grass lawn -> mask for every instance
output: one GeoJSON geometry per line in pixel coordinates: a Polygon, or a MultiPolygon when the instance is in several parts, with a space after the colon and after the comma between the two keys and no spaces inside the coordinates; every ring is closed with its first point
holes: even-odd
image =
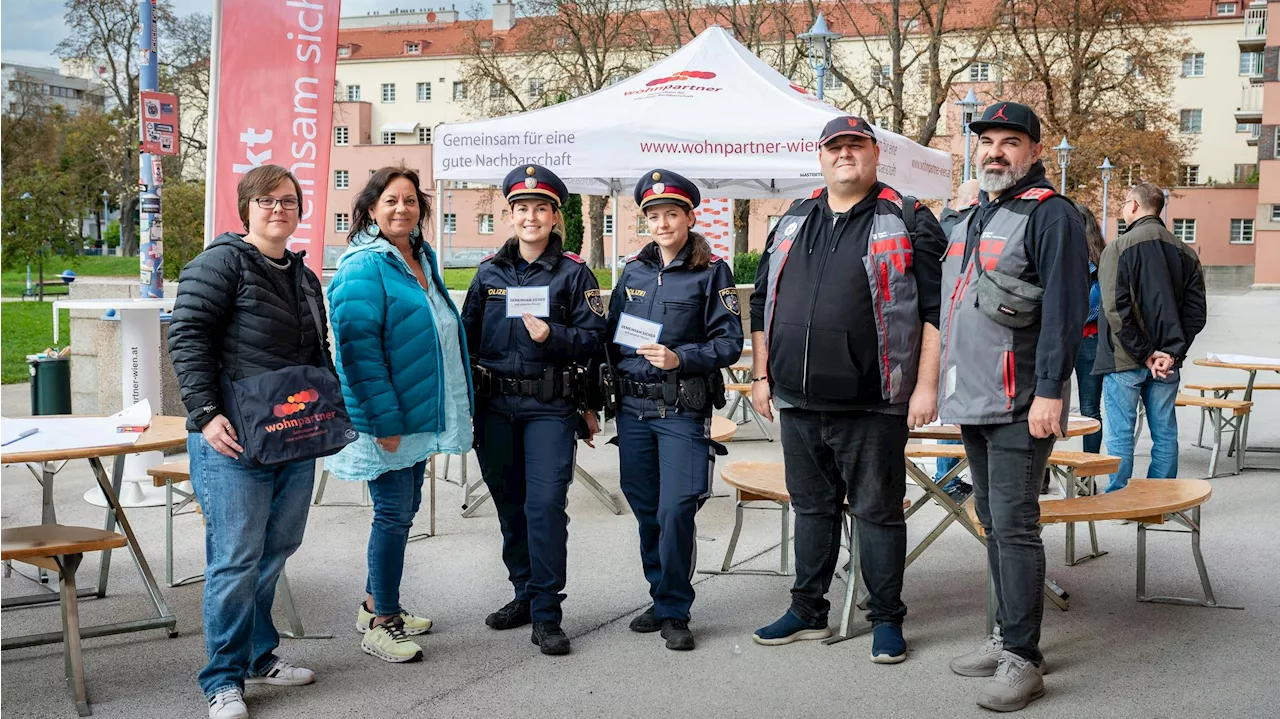
{"type": "MultiPolygon", "coordinates": [[[[50,303],[29,302],[0,302],[0,323],[3,333],[3,340],[0,344],[2,359],[0,363],[0,383],[8,384],[28,381],[30,377],[25,355],[38,353],[53,344],[52,308],[50,303]]],[[[70,329],[69,310],[62,310],[60,319],[62,331],[65,338],[70,329]]]]}
{"type": "MultiPolygon", "coordinates": [[[[137,257],[76,256],[71,258],[59,257],[45,259],[45,281],[56,280],[63,269],[71,269],[79,276],[130,276],[137,277],[139,273],[139,261],[137,257]]],[[[25,265],[4,270],[0,275],[0,295],[8,297],[21,297],[26,285],[26,270],[25,265]]],[[[33,263],[32,270],[32,282],[38,281],[37,269],[33,263]]]]}
{"type": "MultiPolygon", "coordinates": [[[[476,272],[475,268],[446,268],[444,272],[444,281],[449,290],[467,290],[476,272]]],[[[608,290],[611,286],[611,274],[609,268],[592,270],[601,288],[608,290]]]]}

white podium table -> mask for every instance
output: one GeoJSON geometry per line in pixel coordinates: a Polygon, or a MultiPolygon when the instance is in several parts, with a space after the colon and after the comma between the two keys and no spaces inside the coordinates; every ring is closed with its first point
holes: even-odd
{"type": "MultiPolygon", "coordinates": [[[[160,337],[159,312],[173,310],[175,297],[147,299],[134,298],[61,300],[53,303],[54,339],[59,340],[58,310],[114,310],[120,323],[120,348],[122,407],[128,407],[144,399],[149,399],[154,414],[161,414],[160,337]]],[[[161,506],[165,504],[165,490],[155,487],[146,472],[148,468],[162,463],[163,455],[159,452],[145,452],[126,456],[123,481],[119,494],[120,504],[125,507],[161,506]]],[[[91,504],[104,507],[108,504],[99,488],[93,486],[83,497],[91,504]]]]}

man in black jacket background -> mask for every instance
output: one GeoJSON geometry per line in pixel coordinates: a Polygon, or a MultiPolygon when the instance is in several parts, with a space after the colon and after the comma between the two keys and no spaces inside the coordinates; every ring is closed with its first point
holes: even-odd
{"type": "Polygon", "coordinates": [[[1172,235],[1159,219],[1165,202],[1161,188],[1144,182],[1130,189],[1120,209],[1128,229],[1107,246],[1101,257],[1099,271],[1103,311],[1099,318],[1099,345],[1093,373],[1103,376],[1104,441],[1107,453],[1122,460],[1106,491],[1114,491],[1125,487],[1133,472],[1134,437],[1138,402],[1143,401],[1153,442],[1148,478],[1175,478],[1178,472],[1178,450],[1175,402],[1180,379],[1179,370],[1196,335],[1205,327],[1207,312],[1205,284],[1198,256],[1191,248],[1172,235]]]}
{"type": "Polygon", "coordinates": [[[906,483],[904,450],[910,428],[935,419],[941,263],[945,243],[941,229],[928,209],[877,181],[879,149],[873,128],[858,117],[838,117],[824,126],[818,154],[826,188],[791,206],[768,238],[751,300],[754,408],[772,422],[771,399],[780,410],[787,485],[796,514],[795,541],[796,575],[790,608],[778,621],[755,632],[756,643],[771,645],[829,637],[827,593],[839,554],[843,508],[846,498],[856,522],[863,575],[870,593],[868,619],[873,623],[872,662],[897,663],[907,658],[901,627],[907,609],[901,599],[907,533],[902,506],[906,483]]]}

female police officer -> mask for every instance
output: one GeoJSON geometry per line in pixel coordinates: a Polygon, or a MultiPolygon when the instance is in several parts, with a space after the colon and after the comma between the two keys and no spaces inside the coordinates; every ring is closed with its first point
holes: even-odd
{"type": "Polygon", "coordinates": [[[598,429],[594,412],[580,413],[588,405],[584,368],[600,354],[605,311],[596,279],[580,257],[562,249],[562,236],[556,229],[567,187],[552,171],[533,164],[514,169],[503,182],[503,192],[509,204],[513,235],[498,252],[482,261],[467,294],[462,316],[475,374],[477,409],[474,423],[477,452],[483,475],[498,512],[503,539],[503,558],[515,590],[515,599],[486,618],[486,625],[502,631],[533,623],[532,640],[544,654],[567,654],[571,646],[560,625],[566,579],[567,493],[574,472],[576,438],[590,439],[598,429]]]}
{"type": "Polygon", "coordinates": [[[723,406],[723,385],[719,372],[739,358],[743,345],[743,332],[733,274],[725,263],[713,256],[707,240],[692,230],[701,194],[685,177],[660,169],[643,176],[633,193],[655,239],[628,260],[611,301],[606,339],[618,345],[607,347],[616,395],[620,395],[617,426],[622,489],[638,521],[643,569],[654,604],[629,625],[636,632],[660,632],[670,650],[691,650],[696,645],[688,624],[694,593],[690,582],[695,562],[695,514],[709,494],[714,457],[725,450],[709,439],[712,405],[723,406]]]}

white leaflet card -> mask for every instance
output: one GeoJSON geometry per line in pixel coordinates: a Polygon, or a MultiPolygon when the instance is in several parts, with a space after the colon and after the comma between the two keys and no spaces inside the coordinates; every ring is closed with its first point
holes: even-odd
{"type": "Polygon", "coordinates": [[[654,322],[626,313],[621,313],[616,333],[613,341],[617,344],[635,349],[647,344],[656,344],[661,334],[662,324],[654,322]]]}
{"type": "Polygon", "coordinates": [[[538,318],[546,318],[550,316],[549,286],[534,286],[530,287],[506,287],[507,307],[506,317],[511,318],[517,318],[526,313],[538,318]]]}

